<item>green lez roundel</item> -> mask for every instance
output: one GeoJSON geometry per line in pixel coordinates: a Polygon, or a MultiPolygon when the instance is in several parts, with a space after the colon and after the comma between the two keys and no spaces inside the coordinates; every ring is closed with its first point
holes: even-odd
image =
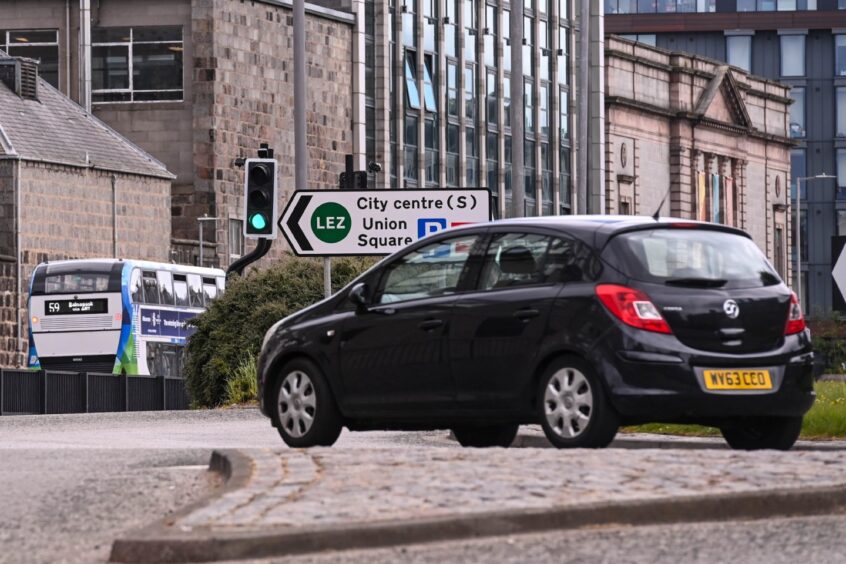
{"type": "Polygon", "coordinates": [[[343,240],[349,233],[351,228],[351,218],[349,213],[345,207],[335,202],[329,202],[319,205],[311,216],[311,229],[317,238],[326,243],[336,243],[343,240]]]}

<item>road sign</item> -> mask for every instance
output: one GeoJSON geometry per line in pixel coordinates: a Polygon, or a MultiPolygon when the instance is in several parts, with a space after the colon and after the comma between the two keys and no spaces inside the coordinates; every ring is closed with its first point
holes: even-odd
{"type": "Polygon", "coordinates": [[[831,239],[831,264],[833,264],[832,277],[834,282],[833,287],[833,309],[842,312],[846,311],[846,253],[844,247],[846,247],[846,236],[833,236],[831,239]]]}
{"type": "Polygon", "coordinates": [[[388,255],[427,235],[464,224],[485,222],[490,219],[490,192],[485,189],[432,189],[428,190],[295,191],[279,221],[279,226],[297,256],[388,255]]]}

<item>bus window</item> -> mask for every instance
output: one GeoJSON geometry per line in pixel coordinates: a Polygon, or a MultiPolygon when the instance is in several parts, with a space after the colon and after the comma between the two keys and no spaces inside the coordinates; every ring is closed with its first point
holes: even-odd
{"type": "Polygon", "coordinates": [[[161,302],[164,305],[174,305],[173,290],[173,282],[171,273],[166,271],[158,271],[156,274],[158,283],[161,302]]]}
{"type": "Polygon", "coordinates": [[[160,304],[158,283],[155,272],[148,272],[144,271],[142,276],[142,280],[144,303],[151,304],[160,304]]]}
{"type": "Polygon", "coordinates": [[[203,290],[205,297],[205,302],[207,308],[211,303],[217,296],[217,287],[214,278],[203,278],[203,290]]]}
{"type": "Polygon", "coordinates": [[[141,281],[141,273],[139,269],[133,269],[131,276],[130,287],[129,289],[131,297],[131,301],[134,303],[143,303],[143,295],[141,281]]]}
{"type": "Polygon", "coordinates": [[[174,274],[173,279],[174,294],[175,300],[175,305],[180,306],[188,306],[189,304],[187,279],[185,275],[174,274]]]}
{"type": "Polygon", "coordinates": [[[190,307],[203,307],[202,282],[201,277],[196,274],[187,274],[187,279],[189,290],[189,299],[190,307]]]}
{"type": "Polygon", "coordinates": [[[217,288],[217,295],[220,296],[224,292],[225,286],[225,278],[223,277],[218,277],[216,278],[217,288]]]}
{"type": "Polygon", "coordinates": [[[45,280],[45,294],[86,293],[104,292],[108,291],[110,273],[67,273],[63,274],[46,275],[45,280]]]}

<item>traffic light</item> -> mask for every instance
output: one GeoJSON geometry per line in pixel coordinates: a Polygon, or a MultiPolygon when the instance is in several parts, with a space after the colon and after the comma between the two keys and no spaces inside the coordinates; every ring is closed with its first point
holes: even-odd
{"type": "Polygon", "coordinates": [[[244,215],[244,235],[248,238],[260,238],[275,239],[277,235],[277,227],[276,223],[277,213],[277,164],[275,159],[269,158],[246,159],[245,166],[244,215]]]}

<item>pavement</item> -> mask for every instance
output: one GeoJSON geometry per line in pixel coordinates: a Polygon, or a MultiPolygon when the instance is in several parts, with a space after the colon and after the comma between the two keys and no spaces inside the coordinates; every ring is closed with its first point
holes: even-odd
{"type": "MultiPolygon", "coordinates": [[[[802,446],[793,452],[740,452],[719,448],[716,439],[683,440],[687,448],[649,448],[674,442],[626,435],[623,441],[648,448],[614,448],[599,450],[557,450],[549,448],[464,449],[434,444],[421,448],[396,449],[370,448],[265,449],[215,452],[212,464],[229,479],[224,494],[115,541],[111,559],[119,562],[228,560],[345,550],[605,526],[661,524],[837,513],[846,509],[846,453],[843,442],[802,446]]],[[[516,443],[533,443],[536,434],[530,429],[516,443]]]]}

